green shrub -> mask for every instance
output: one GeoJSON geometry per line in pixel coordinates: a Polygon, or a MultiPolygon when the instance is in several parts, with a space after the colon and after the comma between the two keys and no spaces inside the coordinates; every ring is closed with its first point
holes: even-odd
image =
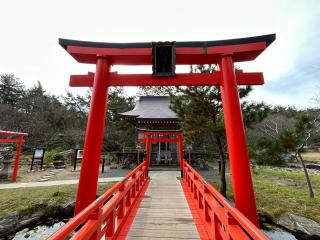
{"type": "Polygon", "coordinates": [[[282,156],[285,152],[283,147],[282,147],[281,143],[278,139],[274,139],[262,138],[260,139],[259,139],[255,146],[255,148],[249,148],[249,154],[251,159],[254,159],[254,163],[258,165],[271,165],[280,166],[285,164],[284,160],[282,156]]]}
{"type": "Polygon", "coordinates": [[[64,192],[60,191],[57,191],[53,193],[52,196],[53,197],[64,197],[66,194],[64,192]]]}
{"type": "Polygon", "coordinates": [[[62,154],[60,154],[57,150],[53,150],[51,151],[45,152],[45,154],[44,158],[47,164],[53,163],[55,160],[59,160],[63,158],[62,154]]]}

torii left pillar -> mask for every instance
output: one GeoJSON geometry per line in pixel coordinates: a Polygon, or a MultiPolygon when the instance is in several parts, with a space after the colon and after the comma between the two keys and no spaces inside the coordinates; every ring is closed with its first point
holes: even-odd
{"type": "Polygon", "coordinates": [[[96,199],[97,186],[98,182],[100,158],[103,140],[103,136],[105,124],[105,119],[107,104],[108,88],[107,84],[110,66],[106,58],[98,55],[96,63],[96,73],[94,79],[92,96],[88,118],[87,129],[85,138],[84,149],[78,188],[75,209],[75,215],[82,211],[86,207],[96,199]]]}

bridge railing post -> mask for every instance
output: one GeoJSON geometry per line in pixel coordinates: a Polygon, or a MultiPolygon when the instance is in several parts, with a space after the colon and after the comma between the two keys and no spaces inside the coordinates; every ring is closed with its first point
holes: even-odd
{"type": "Polygon", "coordinates": [[[125,211],[124,200],[124,196],[122,196],[124,191],[124,184],[122,181],[122,185],[119,188],[119,193],[122,197],[122,198],[119,203],[118,206],[118,212],[117,216],[119,220],[122,220],[123,216],[124,218],[125,211]]]}
{"type": "Polygon", "coordinates": [[[105,234],[106,237],[112,237],[114,235],[115,229],[115,210],[113,210],[110,214],[107,221],[107,226],[105,234]]]}
{"type": "Polygon", "coordinates": [[[211,221],[210,215],[209,212],[209,206],[206,200],[206,199],[205,195],[210,193],[209,192],[209,191],[206,185],[204,185],[204,197],[203,195],[204,201],[203,205],[204,217],[205,221],[209,221],[207,222],[211,221]]]}
{"type": "Polygon", "coordinates": [[[125,201],[126,208],[129,208],[131,205],[131,190],[130,190],[126,193],[125,198],[126,198],[125,201]]]}
{"type": "MultiPolygon", "coordinates": [[[[198,190],[195,186],[194,191],[194,199],[197,200],[199,196],[198,190]]],[[[194,182],[196,185],[196,181],[198,181],[198,178],[194,172],[193,175],[194,182]]]]}
{"type": "Polygon", "coordinates": [[[151,138],[150,134],[147,134],[146,147],[146,175],[148,178],[149,174],[150,160],[151,156],[150,149],[150,138],[151,138]]]}
{"type": "Polygon", "coordinates": [[[131,192],[131,198],[133,198],[134,199],[136,195],[136,180],[135,182],[136,178],[136,174],[135,172],[132,176],[133,186],[131,192]]]}
{"type": "MultiPolygon", "coordinates": [[[[91,215],[89,218],[90,220],[94,220],[98,222],[101,220],[102,216],[102,206],[101,206],[95,210],[91,215]]],[[[98,240],[99,238],[100,232],[101,234],[101,229],[97,229],[91,236],[89,239],[92,240],[98,240]]],[[[80,237],[85,237],[84,233],[83,236],[80,237]]]]}
{"type": "Polygon", "coordinates": [[[183,141],[182,136],[179,136],[178,139],[179,150],[180,164],[181,178],[183,178],[183,168],[184,164],[182,163],[184,163],[183,154],[183,141]]]}

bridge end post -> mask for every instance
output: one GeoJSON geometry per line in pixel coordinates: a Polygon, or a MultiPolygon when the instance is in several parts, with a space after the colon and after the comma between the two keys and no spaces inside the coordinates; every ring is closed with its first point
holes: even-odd
{"type": "Polygon", "coordinates": [[[180,166],[181,175],[181,179],[183,179],[183,166],[184,168],[183,163],[184,162],[183,155],[183,139],[181,135],[180,135],[178,139],[179,149],[180,166]]]}
{"type": "Polygon", "coordinates": [[[145,148],[146,146],[146,162],[147,164],[146,163],[147,170],[146,168],[147,177],[149,177],[149,170],[151,157],[150,148],[150,138],[151,138],[150,134],[147,134],[146,144],[145,148]]]}

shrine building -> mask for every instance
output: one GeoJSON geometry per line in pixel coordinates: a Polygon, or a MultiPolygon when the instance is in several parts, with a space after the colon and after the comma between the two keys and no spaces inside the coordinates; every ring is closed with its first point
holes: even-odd
{"type": "Polygon", "coordinates": [[[119,114],[125,119],[136,127],[138,133],[137,135],[137,139],[142,148],[146,149],[148,135],[150,138],[150,162],[151,166],[166,166],[179,167],[179,137],[181,134],[179,121],[175,113],[170,108],[170,100],[168,96],[141,96],[137,101],[133,110],[119,114]]]}

